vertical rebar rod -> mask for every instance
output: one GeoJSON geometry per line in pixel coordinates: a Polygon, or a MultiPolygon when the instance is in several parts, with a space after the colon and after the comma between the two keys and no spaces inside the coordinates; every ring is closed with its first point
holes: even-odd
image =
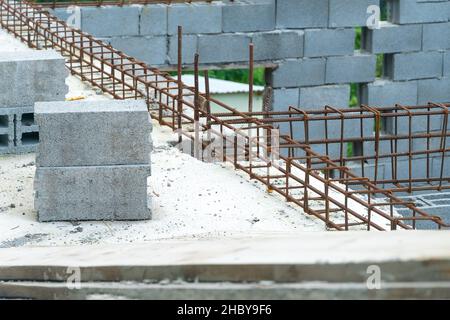
{"type": "Polygon", "coordinates": [[[254,74],[254,44],[250,42],[249,47],[249,94],[248,109],[249,113],[253,113],[253,100],[254,92],[253,94],[254,74]]]}
{"type": "Polygon", "coordinates": [[[194,59],[194,75],[195,83],[194,106],[194,146],[195,150],[194,154],[197,159],[200,159],[200,153],[199,146],[201,145],[199,140],[200,140],[199,124],[200,114],[200,109],[199,82],[199,55],[200,54],[196,53],[194,59]]]}
{"type": "Polygon", "coordinates": [[[183,93],[182,70],[182,26],[178,26],[178,48],[177,71],[177,84],[178,88],[177,111],[177,116],[178,138],[178,143],[181,144],[182,142],[182,113],[183,103],[182,105],[183,97],[183,93]]]}

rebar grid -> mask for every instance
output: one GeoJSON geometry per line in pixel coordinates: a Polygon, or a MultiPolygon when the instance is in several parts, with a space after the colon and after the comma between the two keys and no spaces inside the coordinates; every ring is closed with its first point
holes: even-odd
{"type": "MultiPolygon", "coordinates": [[[[0,0],[0,25],[32,48],[41,49],[51,48],[60,52],[66,59],[66,64],[71,73],[117,99],[146,99],[151,117],[177,131],[179,143],[186,137],[199,147],[194,148],[194,155],[200,159],[204,159],[204,150],[214,141],[223,140],[221,153],[223,159],[267,186],[269,192],[275,191],[288,201],[302,208],[304,212],[324,221],[328,228],[338,230],[349,230],[354,227],[380,230],[395,229],[415,229],[417,220],[429,220],[438,229],[450,227],[438,217],[429,215],[415,206],[392,195],[392,192],[381,189],[367,178],[359,177],[344,165],[335,163],[332,159],[313,150],[309,140],[297,141],[289,134],[279,136],[280,152],[271,144],[275,119],[266,116],[288,115],[290,126],[295,121],[303,121],[314,116],[315,112],[307,112],[291,107],[285,114],[243,113],[215,99],[210,97],[206,79],[206,93],[200,93],[198,84],[199,66],[199,55],[195,57],[195,72],[196,84],[194,88],[186,86],[181,80],[182,65],[181,60],[182,33],[179,27],[178,79],[174,79],[169,75],[119,51],[81,31],[70,27],[47,12],[42,7],[19,0],[0,0]],[[409,215],[404,217],[396,214],[395,207],[407,208],[409,215]],[[219,113],[211,113],[211,108],[220,109],[219,113]],[[360,186],[361,190],[349,189],[354,185],[360,186]],[[283,154],[284,149],[288,150],[288,155],[283,154]]],[[[333,109],[340,117],[347,112],[333,109]]],[[[325,117],[331,117],[327,112],[325,117]]]]}
{"type": "MultiPolygon", "coordinates": [[[[361,175],[368,178],[370,182],[389,192],[408,192],[430,190],[442,191],[450,188],[450,174],[444,170],[450,165],[448,157],[450,146],[449,104],[440,104],[430,103],[424,106],[405,106],[381,107],[375,108],[364,105],[358,108],[338,109],[328,106],[318,110],[301,111],[291,106],[287,111],[271,112],[259,112],[245,113],[251,117],[265,117],[259,121],[284,129],[296,142],[309,145],[314,149],[318,146],[334,162],[341,166],[356,166],[361,171],[361,175]],[[386,170],[387,178],[380,177],[379,173],[383,166],[388,166],[390,170],[386,170]],[[402,164],[409,169],[401,175],[399,168],[402,164]],[[368,167],[372,168],[371,173],[366,172],[368,167]]],[[[218,113],[214,115],[236,125],[242,123],[240,119],[234,119],[232,113],[218,113]]],[[[294,155],[295,151],[288,145],[281,145],[289,156],[294,155]]]]}
{"type": "MultiPolygon", "coordinates": [[[[205,2],[209,3],[214,0],[96,0],[82,1],[58,0],[40,1],[36,0],[32,0],[28,2],[44,7],[51,8],[63,8],[68,7],[73,5],[78,6],[95,6],[99,7],[108,5],[121,6],[132,4],[142,4],[142,5],[159,3],[163,4],[186,3],[201,2],[205,2]]],[[[235,0],[229,0],[232,2],[235,0]]]]}

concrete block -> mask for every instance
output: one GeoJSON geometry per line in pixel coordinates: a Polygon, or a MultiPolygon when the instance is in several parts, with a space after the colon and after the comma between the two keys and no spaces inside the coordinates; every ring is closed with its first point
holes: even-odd
{"type": "Polygon", "coordinates": [[[283,28],[314,28],[327,27],[328,23],[329,11],[328,4],[329,6],[328,0],[316,0],[312,1],[308,0],[277,0],[276,17],[276,25],[278,29],[283,28]]]}
{"type": "Polygon", "coordinates": [[[41,142],[39,146],[37,157],[37,165],[41,167],[92,166],[134,164],[145,164],[150,162],[151,142],[150,144],[151,125],[145,101],[141,100],[109,100],[107,101],[84,101],[70,102],[36,103],[35,110],[35,116],[40,129],[41,142]]]}
{"type": "MultiPolygon", "coordinates": [[[[385,118],[383,125],[383,131],[389,134],[405,135],[409,135],[409,116],[403,116],[398,118],[396,123],[395,117],[385,118]]],[[[411,120],[411,133],[416,134],[422,133],[427,131],[427,116],[412,115],[411,120]]],[[[442,126],[442,115],[435,115],[430,117],[430,131],[434,131],[441,130],[442,126]]],[[[413,142],[413,148],[414,150],[416,145],[423,150],[426,144],[426,139],[420,139],[416,138],[413,142]],[[420,143],[424,143],[421,147],[420,143]]],[[[404,139],[401,143],[408,144],[408,140],[404,139]]],[[[404,114],[406,113],[400,112],[398,114],[404,114]]]]}
{"type": "MultiPolygon", "coordinates": [[[[308,122],[308,126],[309,140],[322,140],[326,138],[329,139],[340,139],[342,127],[340,120],[327,120],[327,126],[325,126],[325,120],[313,120],[318,117],[311,116],[308,122]]],[[[360,119],[353,119],[344,121],[344,137],[349,138],[361,137],[360,119]]],[[[294,136],[296,140],[305,141],[305,129],[306,121],[293,121],[294,136]]],[[[363,136],[368,137],[366,136],[372,135],[373,127],[373,119],[363,119],[363,136]]],[[[300,113],[297,118],[302,119],[304,118],[300,113]]]]}
{"type": "Polygon", "coordinates": [[[139,35],[139,26],[140,6],[109,6],[105,7],[81,7],[81,26],[83,31],[98,37],[129,36],[135,36],[139,35]]]}
{"type": "Polygon", "coordinates": [[[273,100],[272,104],[274,112],[275,111],[283,111],[288,110],[289,106],[291,106],[298,107],[299,103],[299,89],[297,88],[291,88],[289,89],[283,88],[279,89],[274,89],[273,92],[273,100]]]}
{"type": "Polygon", "coordinates": [[[275,30],[275,2],[241,1],[234,1],[236,2],[228,3],[223,6],[222,18],[223,20],[223,32],[240,32],[263,31],[275,30]]]}
{"type": "Polygon", "coordinates": [[[36,172],[35,185],[36,194],[35,205],[39,221],[43,222],[48,221],[108,220],[138,220],[151,218],[151,212],[149,208],[149,199],[147,193],[147,178],[150,173],[150,165],[124,165],[122,166],[91,166],[69,167],[37,168],[36,172]]]}
{"type": "MultiPolygon", "coordinates": [[[[385,178],[386,163],[379,162],[376,166],[374,163],[363,163],[362,165],[360,161],[353,161],[355,162],[350,162],[345,165],[355,174],[360,177],[364,177],[374,181],[375,179],[380,180],[386,179],[385,178]]],[[[351,188],[355,189],[359,189],[355,184],[355,188],[352,184],[351,188]]]]}
{"type": "Polygon", "coordinates": [[[0,108],[20,107],[33,105],[35,101],[53,101],[64,100],[68,88],[65,83],[68,72],[65,67],[65,60],[57,52],[48,50],[48,51],[5,52],[0,53],[0,79],[8,79],[8,81],[0,81],[0,108]]]}
{"type": "MultiPolygon", "coordinates": [[[[185,64],[194,64],[194,57],[198,50],[198,35],[183,35],[182,40],[182,62],[185,64]]],[[[178,36],[169,36],[169,60],[170,64],[176,65],[178,60],[178,36]]]]}
{"type": "MultiPolygon", "coordinates": [[[[441,150],[441,146],[444,142],[442,138],[442,130],[435,130],[430,133],[437,135],[436,137],[424,138],[414,138],[412,142],[412,151],[417,152],[430,151],[434,152],[429,154],[430,157],[437,157],[435,156],[441,157],[442,153],[438,151],[441,150]]],[[[445,149],[450,149],[450,139],[447,138],[444,145],[445,149]]],[[[425,131],[416,133],[419,134],[427,134],[425,127],[425,131]]],[[[422,157],[426,157],[425,153],[422,157]]],[[[446,164],[450,164],[450,161],[449,163],[446,164]]],[[[450,133],[450,127],[449,130],[450,133]]]]}
{"type": "MultiPolygon", "coordinates": [[[[312,144],[310,145],[312,150],[313,151],[320,155],[325,155],[329,157],[330,159],[335,161],[339,159],[340,159],[341,151],[340,144],[334,143],[330,143],[327,148],[326,144],[312,144]]],[[[345,143],[342,150],[343,157],[347,156],[346,155],[346,148],[345,143]]],[[[303,151],[303,156],[305,156],[304,152],[303,151]]],[[[321,165],[322,168],[325,165],[321,165]]]]}
{"type": "Polygon", "coordinates": [[[248,61],[249,57],[249,51],[248,47],[250,42],[250,36],[243,34],[223,34],[219,35],[199,35],[199,45],[200,63],[219,63],[248,61]]]}
{"type": "Polygon", "coordinates": [[[6,108],[0,108],[0,154],[8,153],[13,152],[14,146],[14,136],[15,132],[14,127],[14,109],[6,108]]]}
{"type": "Polygon", "coordinates": [[[390,13],[389,18],[391,22],[402,24],[427,23],[448,21],[448,1],[434,1],[420,2],[416,0],[396,0],[394,1],[388,1],[387,4],[388,4],[390,13]]]}
{"type": "Polygon", "coordinates": [[[222,33],[222,4],[213,2],[214,3],[197,3],[173,4],[168,6],[168,34],[173,35],[177,34],[179,25],[182,25],[184,34],[217,33],[222,33]]]}
{"type": "Polygon", "coordinates": [[[449,76],[450,76],[450,50],[444,53],[444,66],[443,73],[444,77],[449,76]]]}
{"type": "Polygon", "coordinates": [[[304,31],[296,31],[278,30],[271,32],[257,33],[253,34],[252,39],[255,48],[254,55],[255,60],[272,60],[290,58],[301,58],[303,54],[304,31]]]}
{"type": "Polygon", "coordinates": [[[420,51],[422,47],[422,25],[399,25],[386,22],[381,22],[380,29],[375,29],[363,28],[362,43],[363,48],[369,52],[376,54],[381,53],[392,53],[414,51],[420,51]]]}
{"type": "Polygon", "coordinates": [[[36,151],[37,147],[39,143],[39,129],[35,121],[34,107],[26,107],[22,108],[15,108],[15,118],[14,122],[15,126],[15,145],[18,153],[32,152],[36,151]]]}
{"type": "Polygon", "coordinates": [[[423,26],[423,50],[428,50],[426,51],[435,50],[450,49],[450,24],[448,21],[447,23],[425,24],[423,26]]]}
{"type": "Polygon", "coordinates": [[[417,100],[418,86],[416,81],[398,82],[394,82],[387,80],[376,80],[374,82],[362,85],[361,89],[360,102],[367,105],[383,107],[388,106],[394,106],[395,104],[408,105],[417,105],[417,100]]]}
{"type": "Polygon", "coordinates": [[[325,66],[326,60],[323,58],[315,58],[311,59],[306,59],[286,60],[280,63],[278,68],[271,72],[268,80],[274,88],[285,87],[296,87],[305,86],[322,85],[325,81],[325,66]]]}
{"type": "MultiPolygon", "coordinates": [[[[442,172],[442,176],[446,178],[450,177],[450,154],[448,151],[446,155],[443,159],[442,156],[439,156],[433,157],[432,162],[431,168],[431,173],[432,177],[435,177],[440,178],[441,174],[441,165],[442,167],[442,172]],[[443,163],[443,167],[442,165],[442,161],[443,163]]],[[[445,199],[448,201],[448,198],[445,199]]],[[[447,148],[448,150],[448,145],[447,148]]]]}
{"type": "Polygon", "coordinates": [[[450,77],[445,77],[440,79],[434,79],[424,80],[418,81],[418,104],[425,104],[429,102],[439,103],[450,102],[450,77]]]}
{"type": "Polygon", "coordinates": [[[342,55],[353,55],[355,39],[355,31],[349,28],[347,29],[315,29],[305,30],[304,56],[307,57],[335,56],[342,55]]]}
{"type": "MultiPolygon", "coordinates": [[[[340,157],[340,145],[337,143],[329,143],[327,148],[326,144],[315,144],[309,143],[312,141],[326,138],[324,127],[322,122],[313,122],[309,123],[308,127],[310,131],[308,141],[305,140],[305,133],[304,135],[305,124],[302,120],[297,122],[292,122],[292,131],[293,133],[292,138],[300,143],[308,143],[313,151],[321,155],[326,155],[333,159],[340,157]]],[[[283,135],[290,134],[291,131],[288,123],[276,124],[279,125],[280,134],[283,135]]],[[[296,148],[294,150],[294,156],[298,157],[305,156],[305,152],[302,149],[296,148]]],[[[328,137],[330,138],[337,130],[331,126],[329,128],[328,137]]],[[[283,154],[287,156],[288,154],[288,149],[283,149],[283,154]]],[[[345,157],[346,149],[344,144],[343,153],[345,157]]]]}
{"type": "Polygon", "coordinates": [[[138,36],[136,37],[113,37],[111,40],[111,45],[118,50],[122,51],[127,54],[143,61],[151,65],[163,65],[167,63],[167,36],[152,36],[146,37],[138,36]]]}
{"type": "Polygon", "coordinates": [[[167,35],[167,5],[160,4],[143,5],[140,14],[140,35],[167,35]]]}
{"type": "Polygon", "coordinates": [[[332,85],[330,86],[306,87],[300,88],[300,98],[299,103],[302,109],[309,110],[318,108],[322,109],[326,105],[328,105],[339,108],[347,108],[349,104],[350,96],[350,85],[332,85]]]}
{"type": "Polygon", "coordinates": [[[443,64],[443,53],[435,51],[431,51],[429,52],[399,53],[400,54],[387,55],[385,58],[385,63],[384,67],[386,76],[396,81],[417,79],[434,78],[442,76],[443,64]]]}
{"type": "Polygon", "coordinates": [[[56,8],[54,9],[49,9],[49,12],[61,20],[67,22],[68,18],[73,14],[73,11],[68,11],[71,9],[65,8],[56,8]]]}
{"type": "Polygon", "coordinates": [[[335,28],[336,27],[349,27],[366,26],[367,21],[370,17],[370,13],[367,13],[368,6],[375,5],[379,6],[380,2],[379,0],[361,0],[357,1],[351,0],[330,0],[329,5],[329,27],[335,28]]]}
{"type": "MultiPolygon", "coordinates": [[[[404,140],[399,140],[396,145],[389,139],[389,135],[381,134],[380,139],[378,144],[378,148],[376,148],[375,137],[375,133],[372,133],[371,136],[374,140],[361,142],[353,142],[353,151],[355,156],[361,156],[374,157],[368,160],[369,163],[375,163],[375,157],[378,153],[379,158],[377,162],[382,163],[390,162],[393,154],[404,153],[409,152],[408,145],[408,141],[404,140]]],[[[398,156],[398,159],[406,159],[407,156],[398,156]]]]}
{"type": "MultiPolygon", "coordinates": [[[[423,113],[428,111],[427,108],[415,108],[412,112],[411,117],[411,121],[407,110],[397,110],[397,113],[393,110],[386,110],[385,113],[396,113],[399,115],[397,117],[389,116],[382,117],[383,124],[382,125],[383,132],[390,134],[405,135],[409,135],[410,120],[411,122],[411,133],[417,133],[427,131],[428,125],[428,117],[425,115],[419,115],[419,113],[423,113]]],[[[442,114],[438,113],[429,116],[429,121],[430,131],[442,130],[443,119],[442,114]]],[[[430,109],[433,111],[439,111],[439,109],[430,109]]]]}
{"type": "Polygon", "coordinates": [[[350,83],[371,82],[375,80],[376,60],[376,56],[367,54],[357,54],[353,56],[331,57],[327,58],[326,73],[326,83],[350,83]]]}
{"type": "Polygon", "coordinates": [[[406,157],[398,157],[396,166],[397,170],[396,175],[392,176],[392,166],[391,162],[385,162],[386,166],[386,179],[390,179],[407,180],[410,178],[415,179],[419,179],[426,178],[427,165],[426,158],[417,158],[411,159],[411,175],[409,171],[410,169],[409,164],[410,160],[406,157]]]}

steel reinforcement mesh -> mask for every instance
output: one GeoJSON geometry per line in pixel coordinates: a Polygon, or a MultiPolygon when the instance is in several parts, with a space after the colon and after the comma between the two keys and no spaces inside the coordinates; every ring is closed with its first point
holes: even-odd
{"type": "MultiPolygon", "coordinates": [[[[399,177],[398,166],[393,166],[391,179],[378,179],[378,163],[404,157],[411,162],[416,154],[429,158],[431,147],[425,151],[414,151],[414,139],[424,139],[431,144],[437,139],[442,142],[432,154],[446,154],[446,134],[435,133],[430,127],[426,134],[395,132],[388,136],[381,133],[381,127],[388,118],[392,120],[406,119],[410,128],[417,117],[442,117],[442,123],[447,126],[448,106],[431,104],[424,107],[405,107],[397,106],[388,110],[364,106],[359,109],[339,110],[327,106],[321,111],[304,111],[290,106],[286,112],[241,112],[211,97],[209,93],[208,73],[205,71],[206,93],[199,93],[199,55],[195,56],[195,87],[190,87],[181,82],[182,67],[181,62],[182,31],[179,27],[178,44],[179,57],[177,79],[119,51],[86,33],[73,28],[50,14],[41,6],[24,1],[14,0],[0,0],[0,26],[34,49],[53,49],[61,53],[70,72],[116,99],[145,99],[152,118],[174,130],[177,134],[179,144],[192,146],[192,155],[204,161],[225,161],[267,186],[268,192],[275,192],[292,204],[300,207],[304,212],[325,222],[327,228],[334,230],[371,229],[381,230],[416,229],[419,222],[425,221],[437,229],[449,228],[440,217],[431,216],[411,203],[401,200],[393,194],[396,188],[412,189],[417,179],[399,177]],[[355,173],[349,162],[361,162],[363,166],[375,163],[375,173],[373,177],[355,173]],[[380,145],[386,141],[394,146],[389,154],[379,153],[380,145]],[[359,137],[348,133],[346,128],[355,128],[354,121],[359,122],[359,137]],[[373,122],[375,126],[365,134],[365,121],[373,122]],[[397,147],[405,141],[409,142],[407,150],[397,147]],[[375,145],[370,153],[360,150],[367,150],[365,144],[375,145]],[[329,132],[330,127],[339,128],[338,133],[329,132]],[[388,183],[398,187],[390,188],[384,188],[388,183]],[[351,153],[347,150],[349,142],[353,148],[351,153]],[[425,113],[415,113],[419,109],[426,109],[425,113]],[[338,152],[329,152],[338,145],[338,152]],[[403,210],[401,215],[396,212],[399,207],[403,210]],[[332,122],[337,122],[341,125],[330,126],[332,122]],[[324,132],[323,136],[317,136],[317,132],[324,132]]],[[[424,182],[434,182],[439,189],[448,187],[448,179],[442,171],[437,177],[427,175],[424,182]]]]}

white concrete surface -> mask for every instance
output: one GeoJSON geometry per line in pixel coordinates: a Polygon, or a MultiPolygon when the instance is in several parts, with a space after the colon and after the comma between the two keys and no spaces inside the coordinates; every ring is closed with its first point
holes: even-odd
{"type": "Polygon", "coordinates": [[[242,235],[224,239],[210,239],[206,241],[190,240],[172,240],[156,241],[144,244],[124,245],[113,245],[41,247],[32,247],[12,248],[0,250],[0,266],[26,265],[81,266],[121,266],[132,265],[136,266],[223,264],[296,264],[362,262],[369,261],[374,262],[443,259],[450,259],[450,233],[435,231],[400,231],[387,233],[375,232],[324,232],[289,234],[283,233],[272,234],[266,233],[250,237],[242,235]]]}

